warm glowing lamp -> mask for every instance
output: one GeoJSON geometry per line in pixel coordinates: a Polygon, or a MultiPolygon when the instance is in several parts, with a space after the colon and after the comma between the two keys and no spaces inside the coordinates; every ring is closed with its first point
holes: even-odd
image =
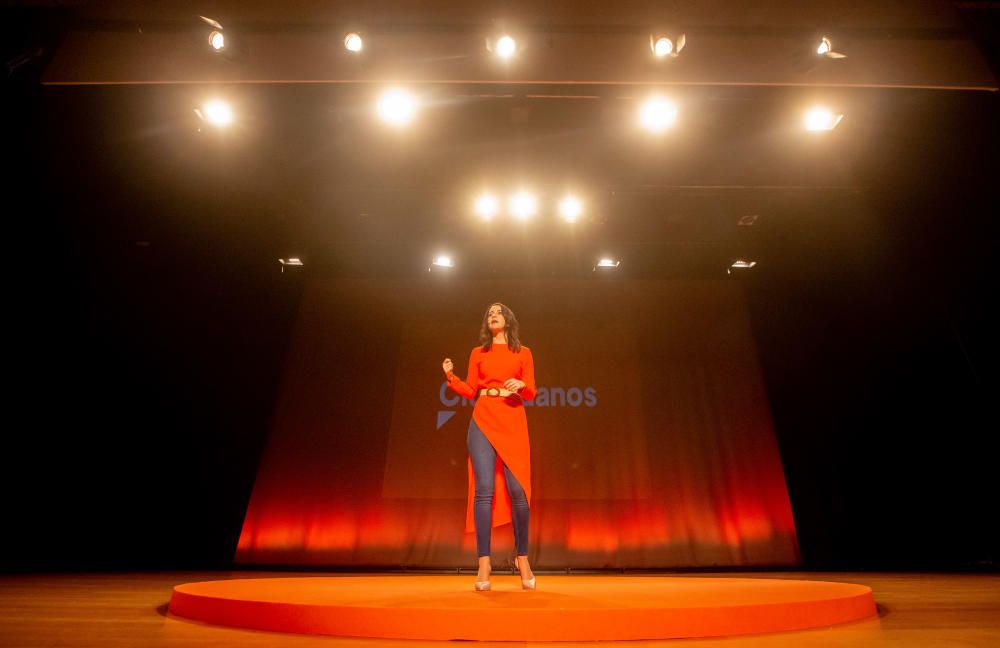
{"type": "Polygon", "coordinates": [[[410,123],[415,115],[417,107],[416,99],[409,93],[400,89],[390,89],[383,94],[378,102],[378,113],[383,120],[394,126],[401,127],[410,123]]]}
{"type": "Polygon", "coordinates": [[[576,222],[581,214],[583,209],[582,202],[576,197],[572,195],[567,195],[559,204],[559,211],[564,220],[571,223],[576,222]]]}
{"type": "Polygon", "coordinates": [[[344,45],[347,50],[354,53],[361,52],[363,48],[363,40],[360,34],[353,32],[346,35],[344,41],[344,45]]]}
{"type": "Polygon", "coordinates": [[[484,193],[476,200],[475,207],[476,212],[485,220],[490,220],[499,212],[499,201],[492,195],[488,193],[484,193]]]}
{"type": "Polygon", "coordinates": [[[496,42],[494,49],[495,53],[502,59],[507,60],[513,57],[517,50],[517,43],[510,35],[502,35],[496,42]]]}
{"type": "Polygon", "coordinates": [[[234,116],[231,108],[228,103],[221,100],[211,100],[205,104],[200,111],[196,111],[203,119],[214,126],[221,127],[229,126],[234,121],[234,116]]]}
{"type": "Polygon", "coordinates": [[[820,107],[814,107],[806,112],[804,119],[804,125],[807,131],[826,131],[833,130],[840,122],[843,118],[843,114],[835,114],[826,108],[820,107]]]}
{"type": "Polygon", "coordinates": [[[536,213],[537,209],[537,198],[529,192],[525,191],[519,191],[510,199],[510,210],[513,215],[520,220],[526,221],[536,213]]]}
{"type": "Polygon", "coordinates": [[[642,106],[640,112],[640,122],[644,128],[652,132],[657,133],[664,131],[675,123],[677,115],[677,108],[673,103],[661,97],[655,97],[646,101],[642,106]]]}

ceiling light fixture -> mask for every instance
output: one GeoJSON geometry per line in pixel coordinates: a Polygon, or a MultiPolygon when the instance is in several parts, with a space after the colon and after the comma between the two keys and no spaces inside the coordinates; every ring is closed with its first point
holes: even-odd
{"type": "Polygon", "coordinates": [[[362,37],[359,33],[351,32],[346,35],[344,39],[344,46],[349,52],[356,53],[361,52],[364,44],[362,37]]]}
{"type": "Polygon", "coordinates": [[[215,99],[206,103],[200,108],[195,108],[195,113],[204,121],[216,127],[228,127],[234,120],[233,111],[228,103],[224,101],[215,99]]]}
{"type": "Polygon", "coordinates": [[[659,133],[664,131],[676,122],[677,113],[677,109],[675,105],[667,99],[660,97],[654,97],[649,99],[641,106],[640,115],[640,122],[644,128],[655,133],[659,133]]]}
{"type": "Polygon", "coordinates": [[[417,109],[417,100],[409,93],[400,89],[390,89],[383,94],[378,102],[378,113],[383,120],[395,126],[400,127],[407,125],[413,120],[417,109]]]}
{"type": "Polygon", "coordinates": [[[440,271],[453,269],[455,266],[454,260],[449,255],[441,254],[434,257],[427,271],[440,271]]]}
{"type": "Polygon", "coordinates": [[[499,201],[492,195],[488,193],[484,193],[476,200],[475,207],[476,212],[484,220],[491,220],[499,211],[499,201]]]}
{"type": "Polygon", "coordinates": [[[582,212],[582,202],[576,197],[572,195],[566,195],[559,204],[559,211],[561,215],[566,222],[572,223],[577,221],[582,212]]]}
{"type": "Polygon", "coordinates": [[[515,194],[510,201],[510,210],[512,214],[521,221],[525,221],[532,217],[537,211],[537,199],[532,193],[522,190],[515,194]]]}
{"type": "Polygon", "coordinates": [[[650,48],[654,56],[658,58],[677,57],[684,48],[686,44],[686,35],[682,33],[674,37],[669,36],[662,34],[650,34],[649,39],[650,48]]]}
{"type": "Polygon", "coordinates": [[[284,273],[286,268],[293,267],[300,267],[304,265],[300,258],[296,257],[292,257],[287,259],[279,258],[279,261],[281,265],[281,272],[284,273]]]}
{"type": "Polygon", "coordinates": [[[823,36],[820,41],[816,49],[816,54],[831,59],[842,59],[846,58],[846,55],[835,51],[833,51],[832,42],[827,36],[823,36]]]}
{"type": "Polygon", "coordinates": [[[612,271],[617,270],[620,265],[620,260],[610,257],[602,257],[597,262],[594,268],[594,271],[612,271]]]}
{"type": "Polygon", "coordinates": [[[828,131],[832,130],[840,123],[844,116],[843,114],[836,114],[828,109],[821,107],[814,107],[807,111],[804,117],[804,126],[806,130],[814,132],[821,131],[828,131]]]}

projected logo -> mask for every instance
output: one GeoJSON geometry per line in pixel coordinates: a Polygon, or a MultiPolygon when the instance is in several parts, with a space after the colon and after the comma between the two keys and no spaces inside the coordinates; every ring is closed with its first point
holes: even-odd
{"type": "MultiPolygon", "coordinates": [[[[593,387],[539,387],[535,397],[532,401],[524,401],[525,407],[596,407],[598,403],[597,390],[593,387]]],[[[439,391],[440,402],[445,407],[467,407],[475,404],[475,400],[470,400],[457,395],[448,396],[447,382],[443,382],[439,391]]],[[[436,430],[440,428],[457,413],[457,410],[438,410],[437,416],[436,430]]]]}

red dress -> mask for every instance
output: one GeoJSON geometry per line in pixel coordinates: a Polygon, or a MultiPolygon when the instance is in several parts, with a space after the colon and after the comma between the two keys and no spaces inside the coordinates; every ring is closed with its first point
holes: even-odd
{"type": "MultiPolygon", "coordinates": [[[[503,469],[505,463],[523,488],[530,506],[531,497],[530,454],[526,416],[522,400],[532,400],[536,393],[532,355],[529,348],[522,345],[518,353],[511,352],[505,344],[493,343],[487,352],[477,345],[471,352],[467,379],[463,382],[452,371],[447,374],[448,386],[464,398],[476,400],[472,417],[497,452],[492,527],[512,522],[511,505],[503,469]],[[494,387],[501,388],[511,377],[526,383],[520,391],[521,398],[513,397],[508,398],[484,396],[477,398],[479,390],[494,387]]],[[[474,532],[473,506],[475,485],[471,456],[468,460],[468,490],[466,532],[474,532]]]]}

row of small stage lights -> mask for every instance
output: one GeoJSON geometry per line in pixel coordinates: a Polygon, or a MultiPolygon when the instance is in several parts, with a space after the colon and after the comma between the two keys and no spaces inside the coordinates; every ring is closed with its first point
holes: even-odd
{"type": "MultiPolygon", "coordinates": [[[[391,88],[383,93],[377,103],[377,113],[382,120],[394,127],[404,127],[413,121],[419,107],[419,102],[413,94],[399,88],[391,88]]],[[[678,111],[675,104],[665,97],[653,95],[641,105],[638,117],[639,124],[653,134],[663,133],[676,123],[678,111]]],[[[206,123],[217,128],[229,127],[235,120],[234,112],[228,103],[220,99],[213,99],[206,102],[199,108],[195,108],[195,113],[206,123]]],[[[814,106],[803,113],[803,126],[807,131],[818,132],[833,130],[841,121],[844,115],[822,106],[814,106]]]]}
{"type": "MultiPolygon", "coordinates": [[[[677,58],[685,47],[687,41],[685,33],[670,34],[662,33],[649,33],[648,46],[653,57],[657,59],[677,58]]],[[[486,40],[486,49],[501,60],[512,61],[520,50],[517,40],[508,33],[499,33],[486,40]]],[[[216,20],[203,16],[199,17],[212,28],[208,33],[208,45],[214,52],[223,53],[227,51],[228,41],[223,25],[216,20]]],[[[366,48],[364,35],[359,32],[350,32],[345,35],[343,42],[345,49],[353,55],[361,55],[366,48]]],[[[834,51],[831,39],[827,36],[823,36],[813,45],[816,55],[835,60],[846,58],[844,54],[834,51]]]]}
{"type": "MultiPolygon", "coordinates": [[[[593,272],[612,272],[618,270],[621,266],[621,259],[613,256],[603,256],[597,259],[593,268],[593,272]]],[[[440,271],[448,272],[457,266],[451,256],[446,254],[440,254],[433,258],[428,269],[429,272],[440,271]]],[[[736,271],[745,271],[758,265],[756,261],[744,258],[738,258],[731,261],[726,273],[731,275],[736,271]]],[[[281,260],[283,265],[287,262],[285,260],[281,260]]]]}
{"type": "MultiPolygon", "coordinates": [[[[394,127],[405,127],[413,121],[419,109],[419,102],[416,96],[402,88],[389,88],[377,100],[377,114],[384,121],[394,127]]],[[[654,96],[646,100],[639,110],[638,121],[642,127],[653,133],[659,133],[667,130],[676,123],[678,113],[676,105],[664,96],[654,96]]],[[[686,35],[682,33],[673,35],[650,33],[648,45],[652,56],[657,59],[677,58],[687,43],[686,35]]],[[[828,108],[816,106],[806,111],[803,117],[803,125],[806,130],[815,132],[833,130],[844,116],[828,108]]],[[[234,114],[229,104],[221,100],[212,100],[194,111],[206,122],[216,127],[225,127],[234,122],[234,114]]],[[[520,50],[514,36],[505,33],[486,40],[487,50],[505,62],[512,61],[520,50]]],[[[213,19],[200,16],[212,28],[207,38],[210,49],[219,54],[225,54],[229,47],[229,40],[221,23],[213,19]]],[[[366,48],[364,36],[359,31],[346,34],[343,42],[346,50],[354,55],[361,55],[366,48]]],[[[832,59],[844,59],[846,55],[834,51],[830,38],[824,35],[815,46],[816,56],[832,59]]]]}
{"type": "MultiPolygon", "coordinates": [[[[452,257],[446,254],[440,254],[433,257],[429,267],[427,268],[428,272],[448,272],[454,269],[456,265],[452,257]]],[[[596,262],[593,268],[594,272],[611,272],[617,270],[621,265],[621,259],[610,256],[602,256],[596,262]]],[[[727,269],[727,274],[733,275],[733,271],[740,271],[747,270],[756,266],[758,262],[742,258],[734,259],[727,269]]],[[[282,273],[287,268],[291,269],[305,266],[303,262],[299,257],[280,258],[282,273]]]]}

